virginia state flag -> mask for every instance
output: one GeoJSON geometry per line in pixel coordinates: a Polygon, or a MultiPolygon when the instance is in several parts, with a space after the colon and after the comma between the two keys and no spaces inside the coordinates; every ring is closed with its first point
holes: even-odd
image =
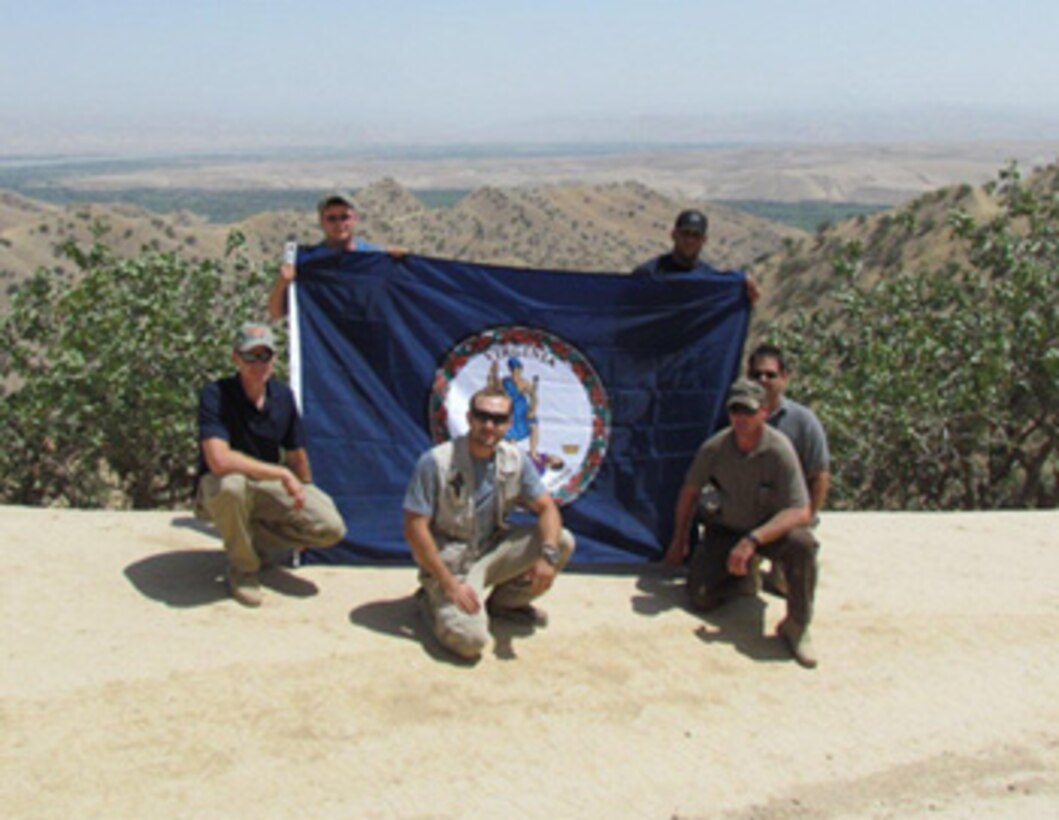
{"type": "Polygon", "coordinates": [[[333,497],[349,528],[344,543],[309,557],[322,562],[408,562],[412,557],[402,535],[404,492],[418,456],[434,444],[465,431],[468,400],[474,392],[492,382],[513,396],[514,420],[507,436],[523,449],[560,505],[564,523],[577,537],[576,563],[627,563],[659,558],[670,537],[675,499],[697,447],[724,422],[724,395],[738,374],[749,314],[743,274],[714,272],[655,281],[620,274],[559,272],[481,265],[411,256],[396,260],[383,253],[341,253],[300,251],[292,320],[292,381],[301,401],[314,480],[333,497]]]}

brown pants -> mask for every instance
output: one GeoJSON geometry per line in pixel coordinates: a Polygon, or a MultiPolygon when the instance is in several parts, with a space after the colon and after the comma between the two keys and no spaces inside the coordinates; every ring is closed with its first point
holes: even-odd
{"type": "Polygon", "coordinates": [[[313,485],[305,485],[305,505],[297,511],[280,481],[256,481],[239,474],[229,474],[222,477],[207,473],[200,479],[196,499],[196,514],[205,520],[212,521],[220,533],[232,567],[246,574],[259,571],[262,554],[277,553],[301,547],[327,548],[342,539],[346,531],[343,520],[330,497],[313,485]]]}
{"type": "MultiPolygon", "coordinates": [[[[689,561],[688,590],[692,607],[701,611],[707,611],[720,605],[736,588],[741,579],[728,572],[727,565],[728,556],[745,533],[734,531],[711,523],[702,542],[697,545],[689,561]]],[[[788,580],[787,617],[800,626],[807,626],[811,620],[817,575],[817,561],[818,543],[808,528],[798,528],[776,541],[762,546],[757,553],[782,566],[788,580]]]]}

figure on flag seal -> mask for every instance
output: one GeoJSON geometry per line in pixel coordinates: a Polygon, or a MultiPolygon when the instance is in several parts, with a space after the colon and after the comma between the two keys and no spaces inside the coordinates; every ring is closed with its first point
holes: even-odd
{"type": "Polygon", "coordinates": [[[431,436],[437,444],[467,433],[466,415],[470,398],[483,384],[503,390],[512,398],[512,422],[506,437],[526,453],[548,491],[560,505],[569,504],[589,488],[605,458],[609,444],[611,411],[604,384],[588,359],[570,343],[547,331],[521,326],[506,326],[487,329],[459,342],[445,357],[435,375],[430,400],[431,436]]]}

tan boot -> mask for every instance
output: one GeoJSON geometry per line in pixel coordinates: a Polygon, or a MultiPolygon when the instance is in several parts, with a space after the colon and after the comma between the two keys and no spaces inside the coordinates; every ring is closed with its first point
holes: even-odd
{"type": "Polygon", "coordinates": [[[802,627],[786,618],[777,626],[777,634],[787,645],[794,659],[802,666],[806,668],[815,668],[819,662],[811,641],[810,634],[808,626],[802,627]]]}
{"type": "Polygon", "coordinates": [[[227,573],[227,585],[232,598],[241,604],[248,607],[259,607],[262,602],[262,595],[257,572],[248,573],[239,571],[233,567],[229,567],[227,573]]]}

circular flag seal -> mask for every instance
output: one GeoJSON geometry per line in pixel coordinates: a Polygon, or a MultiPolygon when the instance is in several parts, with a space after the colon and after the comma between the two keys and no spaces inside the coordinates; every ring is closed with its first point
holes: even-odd
{"type": "Polygon", "coordinates": [[[505,438],[516,443],[532,463],[550,494],[561,504],[571,503],[589,487],[604,459],[609,444],[611,409],[602,381],[586,357],[571,344],[548,332],[520,326],[507,326],[487,330],[463,340],[448,353],[435,375],[430,400],[430,422],[433,441],[440,443],[468,432],[466,416],[471,395],[490,384],[506,392],[512,399],[512,422],[505,438]]]}

